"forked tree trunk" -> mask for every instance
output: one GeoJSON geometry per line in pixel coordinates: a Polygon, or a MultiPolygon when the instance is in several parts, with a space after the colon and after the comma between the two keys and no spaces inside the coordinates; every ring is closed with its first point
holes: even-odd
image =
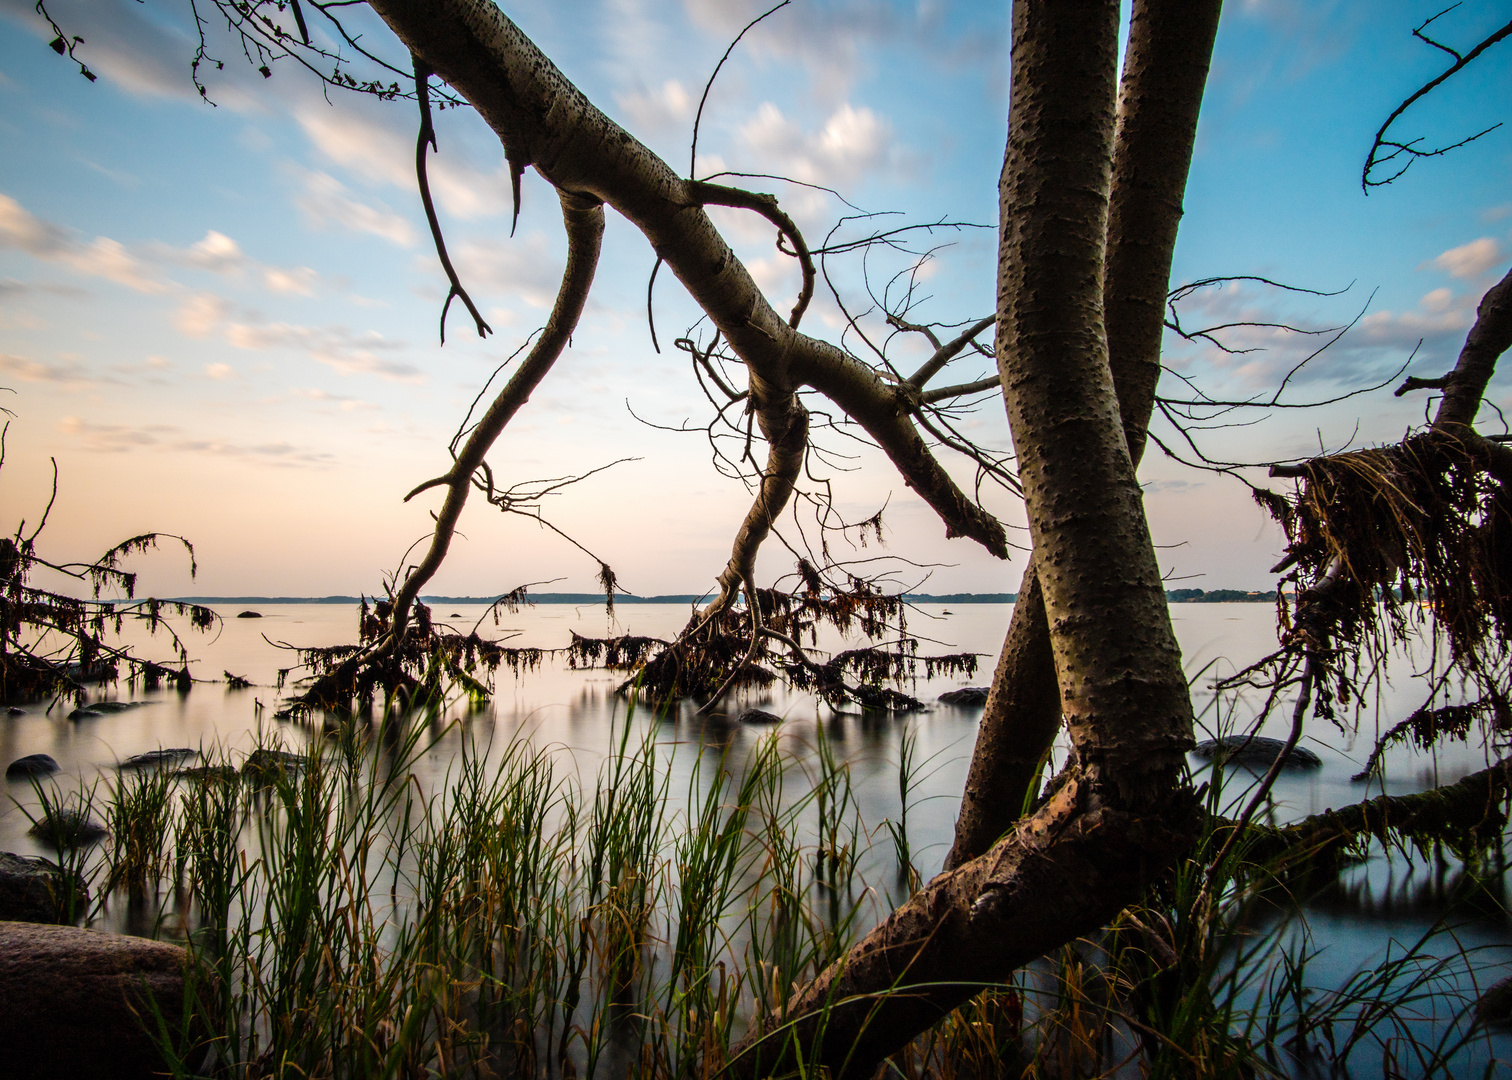
{"type": "Polygon", "coordinates": [[[1110,375],[1103,319],[1104,258],[1114,129],[1118,0],[1021,0],[1014,8],[1013,86],[1009,138],[1002,181],[998,345],[999,367],[1036,550],[1056,676],[1076,757],[1047,803],[983,855],[935,879],[788,1003],[787,1018],[745,1042],[730,1065],[734,1076],[761,1076],[802,1059],[848,1077],[867,1077],[879,1061],[993,981],[1060,944],[1095,929],[1136,898],[1143,882],[1174,860],[1189,842],[1193,803],[1182,773],[1193,717],[1110,375]]]}
{"type": "MultiPolygon", "coordinates": [[[[1121,84],[1108,222],[1104,303],[1110,365],[1130,456],[1136,466],[1142,455],[1160,369],[1160,352],[1169,277],[1202,98],[1222,0],[1135,0],[1121,84]]],[[[946,869],[983,853],[1018,820],[1061,723],[1061,711],[1035,559],[1031,556],[985,705],[946,869]]]]}

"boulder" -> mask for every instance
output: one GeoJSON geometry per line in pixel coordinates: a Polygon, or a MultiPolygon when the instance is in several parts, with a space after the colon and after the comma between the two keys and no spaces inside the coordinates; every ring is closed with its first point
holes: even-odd
{"type": "Polygon", "coordinates": [[[736,718],[738,723],[747,724],[777,724],[783,722],[781,717],[770,712],[754,708],[748,708],[740,713],[736,718]]]}
{"type": "Polygon", "coordinates": [[[101,700],[85,706],[88,711],[101,714],[117,713],[127,711],[142,706],[144,702],[111,700],[101,700]]]}
{"type": "Polygon", "coordinates": [[[987,699],[989,687],[966,687],[960,689],[949,691],[940,695],[938,700],[943,703],[958,706],[983,706],[987,699]]]}
{"type": "Polygon", "coordinates": [[[1504,1029],[1512,1025],[1512,977],[1507,977],[1493,984],[1481,994],[1475,1005],[1475,1017],[1481,1023],[1504,1029]]]}
{"type": "Polygon", "coordinates": [[[242,771],[243,775],[256,779],[268,779],[285,770],[302,768],[307,760],[300,755],[275,749],[259,748],[251,753],[243,764],[242,771]]]}
{"type": "Polygon", "coordinates": [[[239,619],[256,619],[264,617],[260,612],[250,610],[246,610],[239,613],[236,617],[239,619]]]}
{"type": "Polygon", "coordinates": [[[79,847],[96,842],[107,835],[107,829],[88,817],[81,809],[73,807],[60,807],[46,814],[32,825],[28,833],[60,849],[79,847]]]}
{"type": "Polygon", "coordinates": [[[5,1073],[13,1080],[57,1080],[92,1077],[114,1080],[143,1080],[169,1071],[148,1029],[157,1027],[155,1013],[176,1028],[183,1022],[186,954],[182,948],[145,939],[69,927],[0,921],[0,1046],[5,1046],[5,1073]]]}
{"type": "Polygon", "coordinates": [[[55,759],[44,753],[37,753],[13,760],[6,770],[6,779],[15,779],[46,775],[57,772],[60,768],[55,759]]]}
{"type": "Polygon", "coordinates": [[[132,756],[120,762],[117,767],[123,770],[144,768],[162,765],[176,765],[182,762],[199,756],[199,751],[191,748],[168,748],[149,751],[132,756]]]}
{"type": "MultiPolygon", "coordinates": [[[[1192,751],[1197,757],[1210,760],[1222,749],[1226,763],[1255,766],[1268,769],[1282,753],[1286,745],[1284,741],[1260,736],[1232,735],[1219,740],[1208,740],[1198,744],[1192,751]]],[[[1284,763],[1285,768],[1311,769],[1320,767],[1323,761],[1315,752],[1300,746],[1292,748],[1284,763]]]]}
{"type": "Polygon", "coordinates": [[[7,715],[11,717],[18,717],[26,714],[26,710],[22,708],[14,706],[10,706],[7,710],[7,715]]]}
{"type": "Polygon", "coordinates": [[[68,911],[81,915],[88,909],[89,891],[77,874],[67,874],[55,864],[43,859],[22,857],[8,852],[0,852],[0,921],[43,923],[67,922],[68,911]]]}
{"type": "Polygon", "coordinates": [[[67,718],[74,721],[102,717],[104,713],[95,709],[83,707],[73,709],[69,714],[67,718]]]}

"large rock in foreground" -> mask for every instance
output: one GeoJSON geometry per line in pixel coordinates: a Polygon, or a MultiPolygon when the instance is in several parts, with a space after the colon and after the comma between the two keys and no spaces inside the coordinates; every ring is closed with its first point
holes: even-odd
{"type": "Polygon", "coordinates": [[[76,874],[67,874],[56,865],[46,860],[19,856],[8,852],[0,852],[0,921],[47,923],[68,922],[69,907],[75,916],[82,916],[88,908],[89,893],[76,874]]]}
{"type": "Polygon", "coordinates": [[[0,1047],[4,1047],[4,1074],[12,1080],[58,1080],[97,1077],[113,1080],[145,1080],[168,1069],[146,1027],[155,1025],[153,1007],[173,1025],[183,1018],[185,950],[162,942],[68,927],[0,921],[0,1047]]]}

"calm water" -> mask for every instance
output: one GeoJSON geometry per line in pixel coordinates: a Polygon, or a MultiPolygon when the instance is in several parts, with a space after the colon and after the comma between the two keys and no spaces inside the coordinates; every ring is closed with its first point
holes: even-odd
{"type": "MultiPolygon", "coordinates": [[[[173,691],[137,695],[141,707],[80,721],[66,719],[71,706],[29,706],[23,715],[0,718],[0,762],[43,751],[60,762],[59,788],[110,782],[118,760],[159,747],[217,747],[246,750],[275,732],[294,750],[321,736],[308,728],[277,721],[277,671],[298,659],[270,642],[312,647],[352,641],[356,612],[338,605],[269,605],[260,619],[236,619],[237,608],[220,609],[224,625],[210,635],[186,634],[196,678],[219,679],[227,671],[255,683],[242,691],[207,682],[182,695],[173,691]]],[[[946,853],[981,709],[935,705],[926,712],[891,717],[835,712],[798,693],[755,694],[731,705],[731,713],[752,704],[785,717],[777,736],[798,762],[812,762],[819,725],[849,766],[862,820],[872,827],[900,818],[899,766],[906,737],[914,745],[907,825],[917,868],[927,881],[946,853]]],[[[422,783],[443,786],[464,734],[498,752],[514,739],[560,750],[586,778],[592,776],[626,714],[615,672],[569,670],[563,659],[519,677],[501,669],[493,702],[479,711],[457,706],[457,720],[421,764],[422,783]]],[[[1341,978],[1380,957],[1391,939],[1410,944],[1443,917],[1454,868],[1378,858],[1348,875],[1344,889],[1312,906],[1307,919],[1319,955],[1318,975],[1341,978]]],[[[1406,657],[1354,732],[1312,722],[1306,743],[1324,759],[1321,770],[1283,774],[1275,793],[1280,817],[1292,819],[1382,793],[1381,780],[1367,788],[1349,779],[1363,764],[1378,734],[1422,704],[1423,689],[1406,657]]],[[[1274,612],[1267,604],[1187,604],[1172,607],[1203,728],[1241,730],[1256,705],[1215,695],[1210,683],[1275,649],[1274,612]]],[[[559,647],[572,631],[591,636],[626,632],[670,639],[686,621],[689,609],[680,605],[622,605],[611,624],[600,606],[540,605],[483,625],[485,632],[519,646],[559,647]]],[[[724,753],[734,768],[772,729],[743,727],[724,716],[698,717],[687,707],[672,717],[633,716],[629,721],[667,745],[673,797],[679,804],[696,776],[694,762],[724,753]]],[[[910,618],[910,630],[926,639],[921,653],[969,650],[984,654],[974,685],[986,684],[1012,610],[1008,605],[927,606],[910,618]]],[[[1487,752],[1472,742],[1423,753],[1400,747],[1387,757],[1385,791],[1397,795],[1455,780],[1488,764],[1487,752]]],[[[1452,915],[1460,944],[1489,946],[1476,979],[1484,985],[1500,977],[1512,933],[1504,916],[1456,910],[1452,915]]],[[[25,782],[10,781],[0,813],[0,849],[26,854],[53,854],[26,834],[34,794],[25,782]]],[[[465,631],[483,614],[481,607],[436,607],[434,616],[465,631]]],[[[926,702],[968,681],[949,678],[919,682],[912,692],[926,702]]],[[[1284,704],[1260,731],[1284,739],[1290,712],[1284,704]]],[[[166,655],[166,643],[141,645],[144,654],[166,655]]],[[[124,684],[102,696],[130,700],[124,684]]],[[[1446,938],[1432,947],[1445,952],[1454,944],[1446,938]]],[[[1234,781],[1253,779],[1240,769],[1234,781]]]]}

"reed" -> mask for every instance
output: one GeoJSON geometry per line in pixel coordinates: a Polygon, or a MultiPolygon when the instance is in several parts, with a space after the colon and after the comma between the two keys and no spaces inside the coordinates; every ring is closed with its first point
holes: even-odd
{"type": "MultiPolygon", "coordinates": [[[[715,1080],[731,1047],[758,1018],[780,1031],[792,990],[836,960],[889,901],[865,879],[909,864],[904,813],[892,828],[868,829],[857,811],[849,771],[824,732],[801,762],[771,737],[738,770],[717,750],[658,742],[659,727],[626,715],[597,774],[585,780],[557,753],[518,743],[491,749],[426,711],[387,714],[366,733],[350,726],[294,755],[270,739],[253,755],[260,769],[215,753],[202,769],[128,776],[83,801],[103,801],[112,843],[72,858],[102,886],[100,904],[156,905],[143,925],[186,944],[195,958],[194,1022],[160,1028],[193,1032],[167,1048],[177,1077],[633,1077],[639,1080],[715,1080]],[[461,746],[440,776],[428,755],[441,738],[461,746]],[[686,798],[671,793],[674,767],[686,778],[686,798]]],[[[1465,1017],[1478,958],[1435,937],[1407,947],[1332,987],[1314,980],[1314,952],[1280,877],[1217,834],[1106,931],[993,986],[893,1059],[888,1068],[908,1080],[1112,1075],[1245,1077],[1295,1075],[1364,1060],[1390,1063],[1404,1075],[1445,1075],[1484,1034],[1465,1017]]],[[[899,774],[901,809],[909,803],[918,766],[906,741],[899,774]]],[[[1220,776],[1207,789],[1214,820],[1224,803],[1220,776]]]]}

